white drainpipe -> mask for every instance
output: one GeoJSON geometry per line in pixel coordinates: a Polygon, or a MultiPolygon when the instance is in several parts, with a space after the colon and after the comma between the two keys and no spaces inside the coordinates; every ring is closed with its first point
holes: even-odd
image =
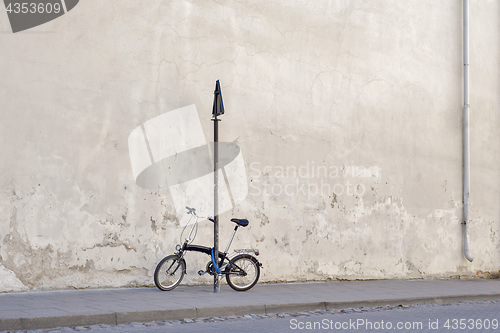
{"type": "Polygon", "coordinates": [[[470,178],[469,174],[470,170],[470,154],[469,131],[469,111],[470,107],[469,100],[469,0],[463,0],[463,47],[464,69],[464,131],[463,154],[464,164],[463,173],[464,177],[463,198],[463,230],[464,252],[465,257],[471,262],[475,259],[472,256],[469,251],[468,229],[469,213],[470,178]]]}

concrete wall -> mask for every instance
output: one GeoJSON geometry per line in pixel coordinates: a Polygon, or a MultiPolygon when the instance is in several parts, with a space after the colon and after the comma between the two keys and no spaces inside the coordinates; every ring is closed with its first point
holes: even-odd
{"type": "MultiPolygon", "coordinates": [[[[0,255],[0,291],[152,285],[152,275],[157,262],[172,251],[179,238],[184,217],[176,215],[169,190],[146,190],[134,184],[127,141],[132,130],[154,116],[195,103],[208,142],[212,134],[211,111],[214,81],[220,78],[227,113],[222,117],[220,140],[239,144],[246,164],[249,192],[246,200],[222,217],[221,238],[226,240],[233,228],[227,219],[232,215],[250,218],[250,227],[240,231],[234,247],[258,247],[264,268],[261,281],[297,281],[302,280],[424,278],[497,274],[500,263],[500,135],[500,2],[471,0],[471,198],[470,247],[475,262],[469,263],[462,254],[462,82],[461,1],[449,0],[258,1],[221,3],[216,1],[111,1],[85,0],[64,16],[28,31],[12,34],[5,11],[0,10],[0,255]]],[[[188,276],[184,283],[212,283],[210,277],[198,278],[195,273],[209,258],[196,255],[188,256],[188,276]]],[[[206,223],[198,231],[197,242],[211,244],[212,226],[206,223]]]]}

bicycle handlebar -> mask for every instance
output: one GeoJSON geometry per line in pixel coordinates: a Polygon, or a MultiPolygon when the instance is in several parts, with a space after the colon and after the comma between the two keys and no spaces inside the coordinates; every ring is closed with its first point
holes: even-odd
{"type": "Polygon", "coordinates": [[[198,218],[205,219],[205,218],[212,222],[215,222],[214,218],[210,217],[211,216],[205,217],[199,216],[196,214],[196,210],[195,208],[191,208],[187,206],[185,207],[187,210],[187,214],[191,214],[196,217],[198,218]]]}
{"type": "Polygon", "coordinates": [[[187,210],[187,214],[196,214],[196,210],[195,208],[191,208],[187,206],[185,207],[188,211],[187,210]]]}

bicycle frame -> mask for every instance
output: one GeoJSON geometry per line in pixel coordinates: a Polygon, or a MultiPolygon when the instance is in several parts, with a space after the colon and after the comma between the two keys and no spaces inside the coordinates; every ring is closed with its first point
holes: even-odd
{"type": "MultiPolygon", "coordinates": [[[[213,223],[213,218],[209,217],[204,217],[198,216],[194,210],[190,210],[189,214],[193,215],[195,219],[185,240],[182,247],[178,248],[178,254],[180,258],[184,257],[185,252],[189,251],[196,252],[205,253],[213,258],[212,253],[212,248],[206,246],[198,245],[190,245],[191,237],[195,227],[198,222],[198,219],[207,219],[213,223]]],[[[233,256],[228,256],[228,252],[233,241],[237,230],[239,226],[236,225],[231,236],[224,252],[218,251],[218,257],[219,259],[217,265],[220,271],[218,274],[227,274],[223,271],[228,263],[224,264],[225,259],[229,260],[240,252],[236,252],[233,256]]],[[[257,254],[256,250],[245,250],[243,251],[253,252],[257,254]]]]}

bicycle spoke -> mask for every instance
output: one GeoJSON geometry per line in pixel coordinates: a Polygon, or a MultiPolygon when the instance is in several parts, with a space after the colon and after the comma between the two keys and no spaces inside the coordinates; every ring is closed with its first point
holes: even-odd
{"type": "Polygon", "coordinates": [[[253,287],[257,281],[259,277],[260,273],[260,269],[256,260],[252,257],[248,255],[243,255],[239,257],[236,257],[234,261],[231,262],[231,266],[226,272],[226,279],[229,285],[234,289],[240,291],[244,291],[249,289],[253,287]]]}
{"type": "Polygon", "coordinates": [[[185,264],[183,260],[178,258],[176,255],[172,255],[165,258],[159,263],[155,271],[154,279],[155,281],[155,285],[161,290],[165,291],[174,289],[181,281],[185,273],[185,264]]]}

